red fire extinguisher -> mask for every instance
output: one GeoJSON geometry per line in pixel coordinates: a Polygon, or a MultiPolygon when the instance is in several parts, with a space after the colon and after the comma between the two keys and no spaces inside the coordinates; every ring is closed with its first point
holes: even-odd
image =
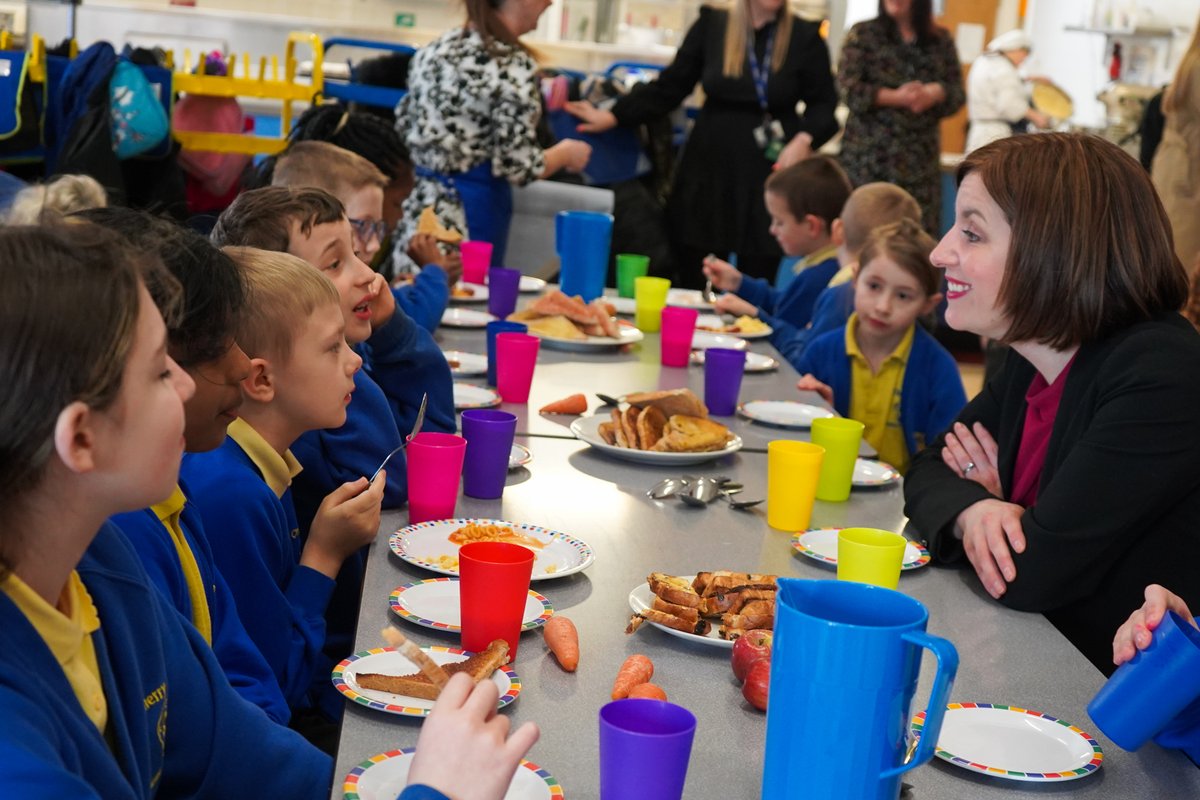
{"type": "Polygon", "coordinates": [[[1114,42],[1112,54],[1109,66],[1109,76],[1112,81],[1119,81],[1122,69],[1122,45],[1118,42],[1114,42]]]}

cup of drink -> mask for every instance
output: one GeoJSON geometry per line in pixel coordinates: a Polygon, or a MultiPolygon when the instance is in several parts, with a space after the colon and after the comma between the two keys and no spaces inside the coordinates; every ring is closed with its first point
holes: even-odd
{"type": "Polygon", "coordinates": [[[556,250],[560,258],[560,289],[569,296],[580,295],[585,303],[603,295],[608,266],[613,222],[613,215],[587,211],[562,211],[555,217],[556,250]]]}
{"type": "Polygon", "coordinates": [[[497,375],[496,366],[497,362],[496,349],[496,336],[500,333],[526,333],[528,329],[524,323],[515,322],[504,320],[497,320],[486,323],[487,380],[489,386],[497,386],[497,375]]]}
{"type": "Polygon", "coordinates": [[[496,499],[502,496],[506,481],[509,461],[517,420],[515,414],[495,409],[467,409],[461,413],[462,435],[467,441],[463,472],[463,490],[465,495],[482,499],[496,499]]]}
{"type": "Polygon", "coordinates": [[[648,275],[649,256],[634,254],[617,254],[616,259],[618,297],[635,298],[635,287],[634,282],[636,278],[648,275]]]}
{"type": "Polygon", "coordinates": [[[488,271],[488,312],[500,319],[504,319],[515,311],[521,275],[519,270],[501,267],[491,267],[488,271]]]}
{"type": "Polygon", "coordinates": [[[467,240],[460,243],[460,252],[463,269],[462,278],[463,282],[481,285],[485,284],[493,253],[493,244],[489,242],[467,240]]]}
{"type": "MultiPolygon", "coordinates": [[[[824,453],[824,447],[807,442],[788,440],[776,440],[768,443],[768,505],[767,512],[768,524],[772,527],[789,531],[805,530],[809,525],[824,453]]],[[[707,358],[711,358],[713,350],[709,349],[707,358]]]]}
{"type": "Polygon", "coordinates": [[[461,632],[462,649],[472,652],[482,652],[493,640],[503,639],[508,643],[510,661],[515,658],[528,594],[535,555],[529,548],[506,542],[470,542],[459,549],[461,632]]]}
{"type": "Polygon", "coordinates": [[[599,713],[600,800],[627,800],[631,798],[654,798],[658,800],[678,800],[682,797],[696,725],[696,717],[683,707],[661,700],[635,698],[613,701],[602,706],[599,713]]]}
{"type": "Polygon", "coordinates": [[[865,426],[861,422],[851,419],[834,417],[813,420],[810,437],[812,442],[826,449],[815,498],[825,501],[838,502],[846,501],[850,494],[855,463],[865,426]]]}
{"type": "Polygon", "coordinates": [[[704,370],[705,402],[710,414],[717,416],[730,416],[735,413],[745,364],[746,351],[723,348],[708,348],[705,353],[704,370]]]}
{"type": "Polygon", "coordinates": [[[897,588],[907,542],[903,536],[894,532],[870,528],[843,528],[838,535],[838,551],[837,576],[839,580],[864,583],[891,589],[897,588]]]}
{"type": "Polygon", "coordinates": [[[428,432],[421,432],[411,439],[407,448],[409,511],[409,523],[416,523],[440,519],[453,518],[467,443],[463,437],[452,434],[428,432]]]}
{"type": "MultiPolygon", "coordinates": [[[[695,309],[672,307],[663,307],[661,314],[661,333],[660,337],[661,355],[661,362],[664,366],[679,367],[688,367],[692,342],[699,311],[695,309]]],[[[738,379],[740,383],[740,369],[738,379]]]]}
{"type": "Polygon", "coordinates": [[[670,281],[664,278],[652,277],[639,277],[634,279],[635,291],[635,325],[644,332],[659,332],[661,324],[661,313],[666,303],[667,294],[670,288],[670,281]]]}
{"type": "Polygon", "coordinates": [[[528,402],[540,341],[537,337],[524,333],[499,333],[496,338],[497,389],[503,401],[507,403],[524,403],[528,402]]]}

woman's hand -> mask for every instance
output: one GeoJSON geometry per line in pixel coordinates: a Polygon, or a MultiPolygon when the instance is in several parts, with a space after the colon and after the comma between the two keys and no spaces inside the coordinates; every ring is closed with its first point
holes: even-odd
{"type": "Polygon", "coordinates": [[[1148,647],[1152,640],[1152,631],[1156,630],[1168,610],[1174,611],[1196,627],[1196,622],[1186,604],[1181,598],[1157,584],[1152,584],[1145,589],[1145,602],[1142,607],[1135,611],[1117,631],[1113,643],[1113,663],[1119,665],[1133,658],[1137,650],[1142,650],[1148,647]]]}
{"type": "Polygon", "coordinates": [[[945,100],[946,96],[945,89],[939,82],[920,83],[909,105],[909,109],[915,114],[921,114],[945,100]]]}
{"type": "Polygon", "coordinates": [[[602,133],[618,126],[618,121],[614,114],[610,111],[597,108],[589,101],[572,101],[565,104],[564,109],[583,122],[577,126],[577,131],[581,133],[602,133]]]}
{"type": "Polygon", "coordinates": [[[975,423],[973,431],[957,421],[946,435],[942,455],[943,460],[958,476],[978,483],[999,499],[1003,497],[998,468],[998,447],[994,439],[981,423],[975,423]]]}
{"type": "Polygon", "coordinates": [[[713,255],[705,256],[702,269],[706,278],[712,282],[714,287],[722,291],[735,292],[741,285],[743,276],[737,268],[713,255]]]}
{"type": "Polygon", "coordinates": [[[1033,125],[1040,129],[1047,130],[1051,128],[1053,123],[1052,118],[1037,109],[1030,108],[1025,114],[1025,119],[1029,120],[1033,125]]]}
{"type": "Polygon", "coordinates": [[[955,533],[962,539],[965,552],[985,589],[994,598],[998,599],[1007,591],[1007,583],[1016,579],[1016,571],[1011,552],[1023,553],[1026,544],[1021,522],[1025,509],[1018,505],[995,499],[986,499],[972,504],[959,514],[955,526],[955,533]]]}
{"type": "Polygon", "coordinates": [[[496,713],[498,691],[490,679],[473,686],[469,676],[460,673],[452,677],[443,689],[432,711],[422,726],[407,783],[426,785],[458,800],[501,800],[505,794],[521,759],[539,738],[538,726],[528,721],[509,736],[509,717],[496,713]]]}
{"type": "Polygon", "coordinates": [[[812,155],[812,135],[806,132],[799,132],[780,153],[775,163],[775,169],[784,169],[808,158],[812,155]]]}
{"type": "Polygon", "coordinates": [[[754,317],[759,317],[759,309],[755,306],[742,298],[732,294],[727,294],[719,296],[714,304],[714,309],[719,313],[725,313],[734,314],[740,316],[744,315],[754,317]]]}
{"type": "Polygon", "coordinates": [[[816,392],[831,407],[834,403],[833,389],[828,385],[823,383],[814,377],[811,373],[807,373],[800,378],[796,386],[797,390],[816,392]]]}

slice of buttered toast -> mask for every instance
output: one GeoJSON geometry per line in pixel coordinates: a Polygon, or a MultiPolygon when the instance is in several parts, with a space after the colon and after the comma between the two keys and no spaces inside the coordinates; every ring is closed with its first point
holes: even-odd
{"type": "MultiPolygon", "coordinates": [[[[430,700],[436,700],[441,690],[427,677],[420,672],[401,676],[395,676],[372,673],[357,673],[356,683],[363,688],[430,700]]],[[[443,668],[450,677],[459,672],[467,672],[476,683],[489,678],[496,669],[504,665],[508,659],[508,645],[504,640],[498,639],[491,642],[483,652],[473,654],[464,661],[444,664],[443,668]]]]}

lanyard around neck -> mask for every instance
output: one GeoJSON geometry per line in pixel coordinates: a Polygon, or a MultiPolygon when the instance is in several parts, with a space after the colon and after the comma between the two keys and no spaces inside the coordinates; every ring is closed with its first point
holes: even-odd
{"type": "Polygon", "coordinates": [[[761,108],[765,114],[768,108],[767,88],[774,41],[777,27],[776,23],[771,23],[767,33],[762,62],[760,63],[755,51],[753,31],[748,36],[747,47],[749,63],[752,77],[755,85],[756,94],[761,108]]]}

